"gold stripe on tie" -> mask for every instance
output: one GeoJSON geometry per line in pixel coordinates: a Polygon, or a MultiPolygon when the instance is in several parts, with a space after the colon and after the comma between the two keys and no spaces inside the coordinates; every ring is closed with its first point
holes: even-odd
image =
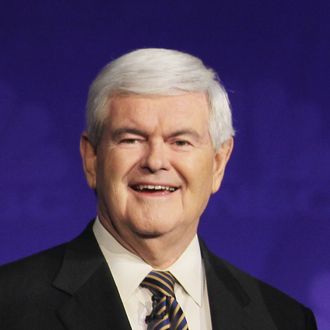
{"type": "Polygon", "coordinates": [[[161,283],[167,287],[170,291],[173,291],[173,289],[172,285],[168,284],[167,282],[162,279],[158,277],[153,275],[149,275],[149,278],[151,278],[160,283],[161,283]]]}
{"type": "MultiPolygon", "coordinates": [[[[168,295],[168,293],[160,287],[157,286],[157,285],[150,283],[148,283],[148,288],[151,289],[153,288],[154,289],[158,291],[164,295],[166,295],[164,296],[168,295]]],[[[147,287],[146,285],[145,287],[147,287]]]]}

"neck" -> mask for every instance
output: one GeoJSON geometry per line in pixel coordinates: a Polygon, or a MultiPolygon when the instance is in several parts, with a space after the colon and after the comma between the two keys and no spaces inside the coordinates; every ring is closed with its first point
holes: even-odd
{"type": "Polygon", "coordinates": [[[99,216],[100,221],[107,231],[124,247],[132,253],[138,256],[151,266],[153,269],[164,270],[171,266],[183,253],[194,238],[197,228],[193,228],[191,235],[187,235],[187,230],[183,233],[181,235],[169,233],[155,237],[147,237],[136,234],[124,235],[118,232],[111,222],[100,215],[99,216]]]}

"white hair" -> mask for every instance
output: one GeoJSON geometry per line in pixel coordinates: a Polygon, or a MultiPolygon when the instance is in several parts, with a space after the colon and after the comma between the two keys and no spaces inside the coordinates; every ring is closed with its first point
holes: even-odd
{"type": "Polygon", "coordinates": [[[174,50],[153,48],[136,50],[119,57],[105,66],[97,76],[90,86],[87,103],[87,129],[90,141],[96,147],[102,134],[103,124],[108,112],[107,106],[110,98],[116,94],[163,95],[175,95],[192,92],[203,92],[207,95],[210,107],[209,130],[213,145],[216,150],[235,133],[232,124],[231,111],[228,96],[217,75],[212,69],[206,67],[200,59],[188,54],[174,50]]]}

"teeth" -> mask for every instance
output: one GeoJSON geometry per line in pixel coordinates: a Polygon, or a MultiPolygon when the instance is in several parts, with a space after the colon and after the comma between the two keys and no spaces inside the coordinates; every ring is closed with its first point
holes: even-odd
{"type": "Polygon", "coordinates": [[[167,186],[155,185],[139,185],[135,186],[137,190],[138,190],[142,191],[146,189],[151,190],[159,191],[163,190],[170,191],[172,192],[176,190],[176,188],[167,186]]]}

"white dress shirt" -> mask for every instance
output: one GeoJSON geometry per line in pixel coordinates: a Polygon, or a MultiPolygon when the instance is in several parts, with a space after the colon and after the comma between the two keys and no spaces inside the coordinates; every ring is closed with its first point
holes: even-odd
{"type": "MultiPolygon", "coordinates": [[[[132,329],[133,330],[146,330],[147,326],[145,322],[145,317],[150,314],[152,307],[151,293],[148,289],[140,287],[140,284],[147,275],[153,268],[139,257],[129,251],[120,244],[103,226],[97,217],[93,226],[93,232],[109,267],[117,287],[132,329]]],[[[207,330],[212,329],[205,273],[200,251],[199,241],[196,235],[187,248],[175,263],[170,266],[167,270],[171,272],[179,282],[175,284],[174,290],[176,298],[184,313],[190,330],[207,330]]]]}

